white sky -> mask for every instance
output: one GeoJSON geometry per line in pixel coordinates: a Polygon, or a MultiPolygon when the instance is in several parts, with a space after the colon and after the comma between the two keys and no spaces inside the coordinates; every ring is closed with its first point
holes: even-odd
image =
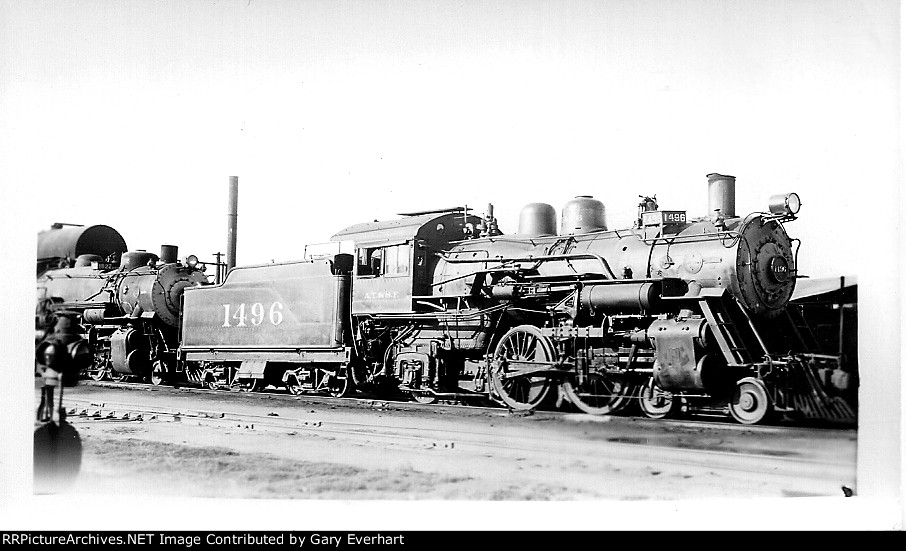
{"type": "MultiPolygon", "coordinates": [[[[25,267],[12,283],[31,290],[35,233],[55,222],[110,225],[120,231],[130,247],[158,251],[161,243],[180,245],[180,256],[225,251],[228,175],[240,176],[238,260],[240,264],[300,258],[304,243],[322,242],[347,225],[427,208],[493,203],[503,231],[514,232],[520,206],[538,200],[560,207],[574,195],[591,194],[605,202],[611,228],[630,224],[639,194],[657,194],[661,207],[705,214],[707,172],[737,175],[737,212],[765,210],[769,195],[796,190],[804,201],[800,219],[788,227],[801,240],[800,271],[811,276],[858,274],[863,311],[859,334],[888,343],[876,351],[890,380],[863,382],[863,392],[884,391],[878,411],[863,412],[863,420],[898,413],[899,377],[897,234],[900,230],[899,155],[900,10],[895,1],[684,1],[652,0],[447,2],[315,1],[86,1],[20,2],[0,0],[0,175],[4,255],[25,267]]],[[[30,317],[29,293],[10,306],[30,317]]],[[[896,448],[886,437],[870,450],[896,448]]]]}

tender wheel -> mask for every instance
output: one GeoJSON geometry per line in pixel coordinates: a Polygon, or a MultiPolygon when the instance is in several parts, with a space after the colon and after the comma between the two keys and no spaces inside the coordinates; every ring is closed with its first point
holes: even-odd
{"type": "Polygon", "coordinates": [[[353,382],[349,375],[348,369],[343,368],[344,369],[339,369],[335,372],[327,374],[328,380],[328,391],[331,396],[337,398],[348,396],[352,392],[353,382]]]}
{"type": "Polygon", "coordinates": [[[117,372],[115,369],[109,369],[109,376],[112,381],[117,382],[122,382],[126,380],[129,376],[129,375],[117,372]]]}
{"type": "Polygon", "coordinates": [[[432,404],[436,402],[437,398],[435,394],[430,392],[422,391],[410,391],[410,393],[415,400],[420,403],[425,404],[432,404]]]}
{"type": "Polygon", "coordinates": [[[743,424],[756,424],[762,422],[773,413],[773,405],[764,383],[758,379],[747,377],[738,381],[730,399],[729,406],[730,412],[734,419],[743,424]]]}
{"type": "Polygon", "coordinates": [[[568,400],[583,412],[595,415],[601,415],[615,413],[622,409],[630,402],[636,387],[625,377],[618,375],[604,375],[591,373],[587,375],[586,380],[580,386],[572,377],[563,382],[562,388],[568,400]]]}
{"type": "Polygon", "coordinates": [[[305,387],[299,383],[295,373],[286,373],[287,378],[284,382],[284,386],[289,394],[296,396],[299,396],[305,393],[306,391],[305,387]]]}
{"type": "Polygon", "coordinates": [[[642,386],[639,395],[639,402],[640,408],[644,415],[650,418],[659,419],[674,415],[678,411],[679,405],[679,399],[672,393],[661,389],[656,383],[653,376],[646,384],[642,386]]]}
{"type": "Polygon", "coordinates": [[[549,340],[543,336],[538,328],[528,325],[523,325],[512,329],[505,334],[496,347],[494,357],[501,364],[499,369],[493,369],[490,377],[492,390],[511,409],[526,411],[534,409],[544,401],[552,386],[550,378],[546,375],[505,377],[507,375],[518,374],[519,367],[510,368],[509,361],[532,362],[553,362],[555,358],[554,350],[549,340]]]}
{"type": "Polygon", "coordinates": [[[265,386],[263,380],[255,378],[249,378],[245,379],[239,379],[238,385],[241,391],[246,392],[257,392],[262,390],[265,386]]]}
{"type": "Polygon", "coordinates": [[[153,364],[152,372],[150,377],[150,381],[152,385],[159,386],[163,384],[166,380],[166,366],[159,360],[153,364]]]}
{"type": "Polygon", "coordinates": [[[91,379],[99,382],[105,380],[108,376],[109,369],[106,365],[102,365],[95,370],[91,370],[89,374],[91,379]]]}

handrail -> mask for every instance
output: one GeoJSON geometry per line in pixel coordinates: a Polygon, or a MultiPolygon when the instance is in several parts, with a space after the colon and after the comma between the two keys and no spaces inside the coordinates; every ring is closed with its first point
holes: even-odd
{"type": "MultiPolygon", "coordinates": [[[[607,261],[602,256],[592,253],[578,253],[521,257],[500,257],[480,259],[469,259],[449,258],[447,253],[437,253],[441,258],[450,263],[498,262],[503,264],[490,269],[497,269],[506,267],[505,263],[526,262],[534,262],[536,266],[546,262],[562,260],[597,260],[602,266],[611,279],[617,279],[607,261]]],[[[484,272],[489,270],[481,270],[484,272]]]]}
{"type": "Polygon", "coordinates": [[[741,234],[735,230],[726,230],[710,233],[706,233],[690,235],[677,235],[669,237],[663,236],[649,238],[645,238],[637,234],[635,234],[643,243],[647,245],[666,244],[671,245],[677,243],[693,242],[705,240],[722,240],[728,237],[735,239],[741,238],[741,234]]]}
{"type": "Polygon", "coordinates": [[[746,308],[741,304],[738,298],[734,296],[733,300],[737,307],[742,313],[754,335],[765,356],[770,357],[770,353],[766,345],[748,313],[746,308]]]}
{"type": "Polygon", "coordinates": [[[383,314],[367,314],[366,316],[373,319],[443,319],[450,318],[467,319],[484,316],[508,308],[508,304],[501,304],[490,307],[465,313],[461,310],[439,312],[415,313],[383,314]]]}

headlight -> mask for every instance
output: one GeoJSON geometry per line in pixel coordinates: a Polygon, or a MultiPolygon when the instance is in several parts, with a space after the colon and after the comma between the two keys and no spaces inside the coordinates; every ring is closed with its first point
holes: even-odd
{"type": "Polygon", "coordinates": [[[198,264],[198,260],[197,256],[193,255],[189,255],[186,259],[186,263],[189,267],[193,268],[198,264]]]}
{"type": "Polygon", "coordinates": [[[771,196],[769,200],[769,211],[774,214],[783,215],[796,215],[799,211],[801,207],[801,201],[797,193],[786,193],[788,194],[783,194],[771,196]]]}
{"type": "Polygon", "coordinates": [[[56,355],[57,351],[55,346],[49,345],[44,348],[42,356],[42,362],[44,366],[51,367],[56,363],[56,355]]]}

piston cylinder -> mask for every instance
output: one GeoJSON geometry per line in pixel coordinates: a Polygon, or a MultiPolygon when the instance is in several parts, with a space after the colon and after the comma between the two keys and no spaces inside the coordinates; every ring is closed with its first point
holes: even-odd
{"type": "Polygon", "coordinates": [[[131,374],[140,374],[148,368],[147,361],[147,352],[142,350],[143,341],[140,334],[136,331],[130,328],[118,329],[110,338],[111,352],[111,362],[114,369],[117,373],[131,374]]]}
{"type": "Polygon", "coordinates": [[[708,345],[709,333],[708,322],[703,318],[697,316],[688,318],[675,318],[654,321],[648,329],[648,335],[655,347],[654,376],[659,386],[665,390],[672,392],[683,390],[706,390],[724,388],[726,376],[731,375],[719,355],[704,353],[708,345]]]}
{"type": "Polygon", "coordinates": [[[736,216],[735,209],[735,183],[736,177],[712,173],[707,175],[708,180],[709,208],[709,215],[714,215],[716,211],[722,216],[728,218],[736,216]]]}
{"type": "Polygon", "coordinates": [[[681,365],[671,362],[662,362],[659,358],[654,361],[654,375],[660,387],[671,392],[678,391],[694,391],[706,389],[707,373],[712,373],[718,366],[718,362],[713,361],[712,357],[706,354],[699,358],[697,362],[681,365]]]}
{"type": "Polygon", "coordinates": [[[708,378],[703,373],[713,368],[713,362],[708,355],[702,355],[701,351],[706,344],[707,323],[705,319],[697,317],[681,320],[675,319],[656,320],[649,328],[649,335],[655,346],[654,375],[659,386],[667,391],[690,390],[700,390],[706,387],[703,378],[708,378]]]}

